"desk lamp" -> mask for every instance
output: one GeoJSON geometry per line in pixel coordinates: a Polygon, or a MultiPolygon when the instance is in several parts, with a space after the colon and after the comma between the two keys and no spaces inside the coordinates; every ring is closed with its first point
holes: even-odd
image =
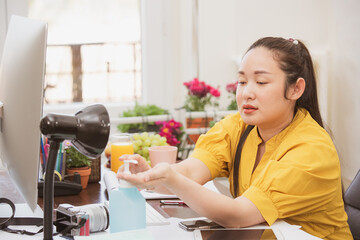
{"type": "Polygon", "coordinates": [[[108,112],[104,106],[99,104],[95,104],[85,108],[74,115],[49,114],[42,118],[40,124],[40,131],[49,139],[50,147],[48,161],[46,166],[43,195],[44,197],[44,218],[43,222],[44,236],[44,240],[53,239],[53,231],[54,179],[54,173],[56,160],[60,144],[65,139],[70,140],[74,147],[81,153],[90,158],[96,158],[102,153],[106,146],[108,141],[110,130],[110,124],[108,112]]]}

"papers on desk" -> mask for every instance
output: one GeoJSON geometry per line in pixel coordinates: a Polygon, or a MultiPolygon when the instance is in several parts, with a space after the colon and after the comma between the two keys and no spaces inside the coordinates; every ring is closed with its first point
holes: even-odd
{"type": "Polygon", "coordinates": [[[95,234],[91,234],[91,236],[75,236],[74,239],[77,240],[86,240],[90,239],[95,240],[126,240],[130,239],[135,240],[153,240],[153,239],[152,235],[148,229],[141,229],[137,230],[127,231],[114,233],[104,234],[98,234],[100,235],[95,234]]]}
{"type": "Polygon", "coordinates": [[[149,190],[145,190],[145,189],[140,191],[143,197],[148,200],[153,199],[172,199],[179,198],[175,195],[170,195],[157,193],[149,190]]]}

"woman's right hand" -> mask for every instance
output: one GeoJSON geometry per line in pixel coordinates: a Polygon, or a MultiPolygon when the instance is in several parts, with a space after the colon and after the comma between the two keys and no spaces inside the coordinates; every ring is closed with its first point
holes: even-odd
{"type": "MultiPolygon", "coordinates": [[[[130,164],[129,168],[131,173],[134,174],[141,172],[143,172],[149,170],[150,168],[149,164],[146,161],[142,156],[138,154],[132,154],[134,155],[125,154],[127,155],[122,155],[119,159],[120,161],[129,160],[135,160],[139,163],[137,164],[130,164]]],[[[123,172],[124,170],[124,165],[123,165],[119,168],[118,172],[123,172]]]]}

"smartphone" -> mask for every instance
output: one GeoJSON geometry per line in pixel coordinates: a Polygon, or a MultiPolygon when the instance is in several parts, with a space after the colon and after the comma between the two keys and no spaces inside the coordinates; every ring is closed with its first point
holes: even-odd
{"type": "Polygon", "coordinates": [[[208,219],[205,219],[201,220],[197,220],[185,221],[179,222],[179,226],[183,229],[187,230],[188,231],[193,231],[197,229],[214,229],[223,228],[222,226],[208,219]]]}
{"type": "Polygon", "coordinates": [[[240,240],[282,240],[284,239],[280,231],[276,229],[200,229],[194,231],[194,240],[231,240],[235,239],[240,240]]]}

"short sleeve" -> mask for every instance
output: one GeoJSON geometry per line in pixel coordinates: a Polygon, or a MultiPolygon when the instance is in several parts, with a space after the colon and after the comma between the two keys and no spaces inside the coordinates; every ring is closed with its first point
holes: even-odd
{"type": "Polygon", "coordinates": [[[239,114],[232,115],[225,118],[219,122],[214,125],[207,133],[200,136],[197,142],[194,150],[190,157],[196,158],[204,162],[211,172],[212,178],[219,177],[228,177],[229,173],[229,164],[235,156],[236,146],[238,139],[244,124],[240,120],[239,114]]]}
{"type": "Polygon", "coordinates": [[[285,218],[317,211],[325,211],[325,206],[336,196],[337,192],[340,176],[340,167],[336,151],[332,144],[308,142],[292,146],[288,151],[280,151],[276,154],[282,156],[274,156],[274,160],[270,160],[264,168],[259,176],[253,181],[251,186],[242,194],[255,204],[269,225],[273,224],[277,218],[285,218]]]}

